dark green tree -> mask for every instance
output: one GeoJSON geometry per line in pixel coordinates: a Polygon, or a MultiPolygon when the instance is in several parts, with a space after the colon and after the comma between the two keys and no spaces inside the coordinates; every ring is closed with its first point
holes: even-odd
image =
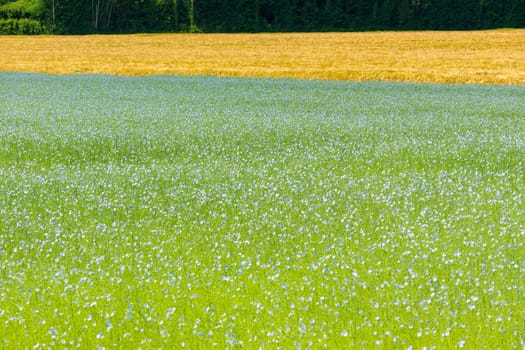
{"type": "Polygon", "coordinates": [[[478,29],[504,27],[525,27],[525,0],[247,0],[38,0],[0,0],[0,31],[7,33],[51,31],[57,33],[96,33],[115,32],[120,33],[166,31],[175,32],[181,31],[190,32],[196,31],[221,32],[362,30],[437,29],[445,30],[460,29],[478,29]]]}

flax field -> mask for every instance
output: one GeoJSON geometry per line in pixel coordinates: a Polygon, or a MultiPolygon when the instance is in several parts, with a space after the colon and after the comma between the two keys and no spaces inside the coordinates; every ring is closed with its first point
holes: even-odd
{"type": "Polygon", "coordinates": [[[307,80],[167,76],[125,77],[110,75],[56,75],[0,73],[0,348],[11,349],[348,349],[352,348],[391,349],[520,349],[525,345],[525,91],[523,86],[449,85],[382,82],[338,82],[307,80]]]}

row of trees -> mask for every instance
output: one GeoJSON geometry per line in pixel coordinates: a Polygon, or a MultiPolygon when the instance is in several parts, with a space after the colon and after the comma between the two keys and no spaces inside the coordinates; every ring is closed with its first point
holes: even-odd
{"type": "Polygon", "coordinates": [[[156,32],[186,32],[190,31],[223,32],[296,31],[337,31],[395,29],[401,30],[414,29],[478,29],[502,27],[525,27],[525,0],[0,0],[0,33],[28,33],[51,32],[57,33],[156,32]]]}

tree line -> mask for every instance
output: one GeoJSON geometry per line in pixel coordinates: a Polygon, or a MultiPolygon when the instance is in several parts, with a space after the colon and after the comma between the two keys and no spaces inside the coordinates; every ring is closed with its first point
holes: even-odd
{"type": "Polygon", "coordinates": [[[240,32],[317,31],[411,30],[465,30],[510,27],[525,27],[525,0],[0,0],[0,34],[34,34],[47,33],[70,34],[101,33],[169,32],[240,32]]]}

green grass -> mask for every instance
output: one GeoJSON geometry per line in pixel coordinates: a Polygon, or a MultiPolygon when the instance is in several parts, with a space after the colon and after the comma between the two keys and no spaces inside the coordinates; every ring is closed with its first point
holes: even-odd
{"type": "Polygon", "coordinates": [[[516,349],[524,346],[525,334],[525,88],[518,86],[469,86],[166,77],[129,78],[102,76],[62,76],[0,74],[0,347],[7,348],[216,348],[420,348],[516,349]]]}

